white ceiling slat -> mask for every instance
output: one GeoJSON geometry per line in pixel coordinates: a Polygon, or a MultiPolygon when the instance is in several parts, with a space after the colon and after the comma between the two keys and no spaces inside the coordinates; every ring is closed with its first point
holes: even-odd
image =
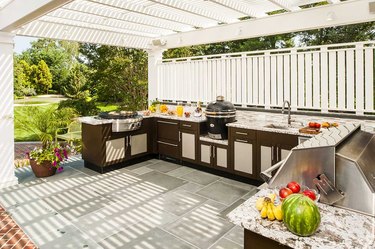
{"type": "Polygon", "coordinates": [[[248,5],[241,1],[223,0],[207,0],[209,1],[223,6],[239,12],[247,16],[254,17],[263,17],[267,15],[263,12],[260,12],[256,11],[248,5]]]}
{"type": "Polygon", "coordinates": [[[51,23],[40,21],[35,21],[31,24],[27,25],[22,29],[18,31],[17,35],[31,36],[48,38],[62,40],[67,40],[88,43],[100,44],[116,46],[144,49],[150,46],[150,39],[148,38],[131,35],[126,35],[108,31],[86,28],[84,28],[62,24],[51,23]]]}
{"type": "Polygon", "coordinates": [[[159,36],[161,35],[155,34],[147,33],[121,28],[117,28],[112,26],[92,23],[80,20],[80,21],[70,19],[61,17],[44,16],[38,20],[41,21],[52,23],[60,24],[77,27],[94,29],[99,30],[108,31],[120,34],[133,35],[139,36],[142,37],[154,38],[159,36]]]}
{"type": "Polygon", "coordinates": [[[293,6],[290,2],[292,1],[282,0],[266,0],[269,1],[288,11],[296,11],[302,9],[298,6],[293,6]]]}
{"type": "Polygon", "coordinates": [[[119,20],[127,21],[144,25],[172,30],[176,31],[180,31],[192,30],[191,25],[181,24],[166,20],[162,20],[162,19],[130,12],[126,10],[119,8],[108,6],[102,5],[98,3],[93,2],[79,1],[75,1],[63,7],[65,9],[82,12],[105,17],[112,18],[119,20]]]}
{"type": "Polygon", "coordinates": [[[155,35],[165,35],[174,33],[173,31],[164,29],[146,26],[140,24],[136,24],[120,20],[117,20],[105,17],[104,18],[100,16],[79,12],[74,12],[74,11],[61,8],[47,15],[49,17],[54,17],[69,20],[81,21],[85,23],[91,23],[106,26],[126,29],[138,32],[149,33],[155,35]]]}
{"type": "MultiPolygon", "coordinates": [[[[205,21],[201,21],[195,16],[181,15],[183,14],[177,15],[178,11],[172,8],[168,9],[164,6],[163,8],[158,6],[158,8],[153,7],[152,5],[148,6],[144,5],[136,4],[126,1],[112,0],[85,0],[85,1],[97,3],[106,6],[122,9],[131,12],[158,18],[175,22],[182,24],[201,28],[205,26],[205,21]]],[[[213,27],[216,23],[212,21],[212,25],[213,27]]]]}
{"type": "Polygon", "coordinates": [[[197,7],[199,5],[194,5],[190,3],[192,2],[187,1],[163,0],[150,0],[148,1],[167,6],[172,6],[170,7],[176,8],[180,10],[194,15],[198,15],[204,18],[211,19],[218,22],[228,23],[235,22],[237,18],[228,18],[227,16],[209,11],[207,9],[203,9],[201,6],[197,7]]]}
{"type": "Polygon", "coordinates": [[[0,9],[4,8],[5,7],[11,2],[14,0],[0,0],[0,9]]]}
{"type": "Polygon", "coordinates": [[[339,0],[327,0],[327,2],[332,4],[336,4],[342,2],[339,0]]]}

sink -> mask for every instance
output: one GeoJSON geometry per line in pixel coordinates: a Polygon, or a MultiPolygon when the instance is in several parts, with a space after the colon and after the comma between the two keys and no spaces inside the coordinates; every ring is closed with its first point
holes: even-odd
{"type": "Polygon", "coordinates": [[[288,129],[290,128],[286,125],[271,124],[266,125],[263,127],[267,128],[280,129],[288,129]]]}
{"type": "Polygon", "coordinates": [[[280,129],[286,130],[291,129],[298,129],[303,127],[303,125],[297,124],[286,125],[278,124],[274,124],[272,123],[264,126],[265,128],[280,129]]]}

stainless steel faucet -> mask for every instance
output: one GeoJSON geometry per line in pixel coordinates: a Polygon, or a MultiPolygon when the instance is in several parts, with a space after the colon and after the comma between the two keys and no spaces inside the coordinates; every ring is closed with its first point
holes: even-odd
{"type": "Polygon", "coordinates": [[[286,103],[288,106],[288,125],[291,125],[291,120],[292,122],[291,117],[291,111],[290,102],[287,100],[286,99],[283,103],[282,109],[282,113],[284,113],[285,105],[286,103]]]}

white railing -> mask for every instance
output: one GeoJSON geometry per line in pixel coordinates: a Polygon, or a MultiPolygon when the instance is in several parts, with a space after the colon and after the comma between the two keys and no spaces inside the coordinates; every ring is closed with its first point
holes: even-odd
{"type": "Polygon", "coordinates": [[[317,110],[323,112],[352,112],[358,115],[375,114],[374,101],[374,56],[375,42],[362,42],[358,43],[340,44],[333,45],[236,53],[185,58],[167,59],[158,62],[158,98],[162,100],[177,101],[201,101],[206,103],[214,100],[217,95],[222,95],[228,100],[237,105],[247,107],[254,106],[268,109],[281,106],[284,100],[290,100],[293,110],[317,110]]]}

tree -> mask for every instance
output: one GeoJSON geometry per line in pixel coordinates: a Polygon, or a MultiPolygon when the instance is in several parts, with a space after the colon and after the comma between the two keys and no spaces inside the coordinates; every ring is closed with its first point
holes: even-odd
{"type": "Polygon", "coordinates": [[[66,80],[63,87],[63,91],[65,95],[71,98],[78,98],[79,95],[86,90],[87,90],[87,77],[89,73],[89,71],[88,67],[84,64],[83,64],[76,62],[73,66],[71,71],[66,80]]]}
{"type": "Polygon", "coordinates": [[[35,89],[36,89],[37,93],[41,94],[44,93],[48,93],[48,88],[49,90],[52,86],[52,75],[49,69],[47,64],[42,60],[37,64],[39,65],[32,65],[31,68],[31,79],[35,89]]]}
{"type": "Polygon", "coordinates": [[[69,75],[72,67],[78,60],[79,52],[78,54],[79,43],[74,42],[62,41],[58,41],[50,39],[39,39],[36,41],[32,42],[32,47],[22,53],[19,57],[27,62],[31,65],[37,65],[42,60],[47,64],[51,72],[53,78],[52,81],[53,82],[52,89],[61,93],[63,93],[63,89],[61,88],[69,75]]]}
{"type": "Polygon", "coordinates": [[[138,108],[144,108],[147,103],[147,59],[146,52],[141,50],[107,46],[90,44],[86,44],[81,47],[81,52],[84,57],[88,67],[92,69],[89,82],[91,86],[100,101],[111,102],[122,102],[129,109],[134,109],[133,103],[134,104],[138,105],[138,108]]]}
{"type": "Polygon", "coordinates": [[[29,64],[24,60],[20,60],[16,57],[14,61],[14,92],[16,96],[35,95],[35,90],[32,86],[30,78],[31,74],[31,68],[29,64]]]}

